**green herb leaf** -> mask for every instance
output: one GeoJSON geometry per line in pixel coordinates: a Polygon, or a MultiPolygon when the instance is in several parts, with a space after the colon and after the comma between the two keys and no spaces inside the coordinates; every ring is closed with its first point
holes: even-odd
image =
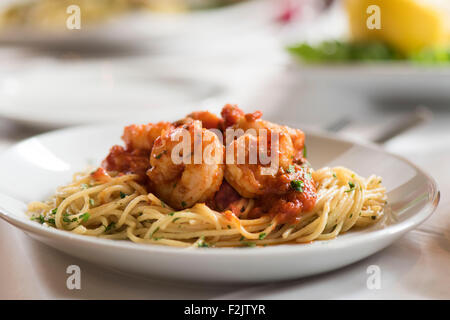
{"type": "Polygon", "coordinates": [[[348,182],[348,184],[350,188],[351,189],[344,191],[346,192],[350,192],[354,190],[355,188],[355,184],[352,182],[348,182]]]}
{"type": "Polygon", "coordinates": [[[303,158],[307,158],[307,149],[306,145],[304,145],[303,152],[303,158]]]}
{"type": "Polygon", "coordinates": [[[111,230],[113,228],[115,228],[115,222],[110,222],[112,223],[108,224],[109,225],[105,227],[105,232],[107,232],[111,230]]]}
{"type": "Polygon", "coordinates": [[[153,236],[153,234],[154,234],[161,228],[159,226],[151,233],[150,238],[154,237],[153,236]]]}
{"type": "Polygon", "coordinates": [[[45,217],[42,215],[41,215],[37,217],[33,216],[30,219],[33,221],[37,221],[41,224],[43,224],[45,221],[45,217]]]}
{"type": "Polygon", "coordinates": [[[290,187],[294,190],[299,192],[303,192],[304,182],[301,180],[294,180],[290,182],[290,187]]]}
{"type": "Polygon", "coordinates": [[[166,150],[163,150],[162,152],[155,156],[156,159],[160,159],[162,155],[166,153],[166,150]]]}
{"type": "Polygon", "coordinates": [[[295,171],[295,166],[293,165],[289,165],[289,167],[287,171],[289,173],[294,173],[295,171]]]}
{"type": "Polygon", "coordinates": [[[256,243],[254,242],[243,242],[243,244],[249,247],[255,247],[256,245],[256,243]]]}
{"type": "Polygon", "coordinates": [[[302,43],[288,48],[288,51],[292,54],[299,57],[304,61],[310,63],[332,63],[356,61],[373,61],[394,60],[406,58],[404,56],[392,47],[386,44],[379,42],[352,42],[330,41],[325,41],[314,46],[310,45],[307,43],[302,43]]]}
{"type": "Polygon", "coordinates": [[[265,238],[266,237],[266,233],[260,233],[259,236],[260,241],[261,240],[265,238]]]}
{"type": "Polygon", "coordinates": [[[125,192],[120,191],[120,198],[122,199],[126,197],[128,195],[124,193],[125,192]]]}
{"type": "Polygon", "coordinates": [[[89,199],[89,202],[91,206],[95,206],[95,202],[94,199],[90,198],[92,199],[89,199]]]}
{"type": "Polygon", "coordinates": [[[205,247],[205,248],[210,246],[205,242],[203,241],[198,243],[198,247],[205,247]]]}
{"type": "Polygon", "coordinates": [[[87,222],[90,217],[90,214],[87,212],[79,216],[79,217],[83,222],[87,222]]]}

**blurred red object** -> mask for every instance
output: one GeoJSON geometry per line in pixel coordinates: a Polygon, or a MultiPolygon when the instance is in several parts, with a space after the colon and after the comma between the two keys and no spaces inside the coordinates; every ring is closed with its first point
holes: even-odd
{"type": "Polygon", "coordinates": [[[280,12],[277,17],[276,20],[281,23],[287,23],[291,22],[297,18],[300,14],[301,10],[301,0],[284,0],[279,2],[281,2],[281,8],[280,12]]]}
{"type": "Polygon", "coordinates": [[[283,24],[287,24],[301,18],[303,8],[308,7],[308,6],[313,7],[320,12],[328,9],[335,0],[278,0],[276,1],[279,5],[279,12],[276,17],[276,21],[283,24]]]}

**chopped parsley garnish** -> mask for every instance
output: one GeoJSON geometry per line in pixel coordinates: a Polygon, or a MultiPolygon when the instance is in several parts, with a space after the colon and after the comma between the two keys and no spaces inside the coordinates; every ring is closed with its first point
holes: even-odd
{"type": "Polygon", "coordinates": [[[183,208],[186,206],[186,202],[182,201],[181,204],[183,208]]]}
{"type": "Polygon", "coordinates": [[[53,215],[57,213],[58,208],[54,208],[51,212],[52,215],[53,213],[53,215]]]}
{"type": "Polygon", "coordinates": [[[177,217],[173,219],[172,222],[175,222],[179,219],[181,218],[179,217],[177,217]]]}
{"type": "Polygon", "coordinates": [[[245,238],[246,237],[242,236],[241,237],[239,241],[243,241],[245,238]]]}
{"type": "Polygon", "coordinates": [[[87,222],[90,217],[90,214],[87,212],[81,215],[80,216],[79,218],[84,222],[87,222]]]}
{"type": "Polygon", "coordinates": [[[306,158],[307,158],[307,149],[306,144],[303,149],[303,157],[306,158]]]}
{"type": "Polygon", "coordinates": [[[167,207],[166,206],[164,202],[162,201],[160,201],[162,209],[163,208],[167,207]]]}
{"type": "Polygon", "coordinates": [[[289,169],[286,171],[289,173],[294,173],[295,171],[295,166],[293,165],[289,165],[289,169]]]}
{"type": "Polygon", "coordinates": [[[115,228],[115,222],[110,222],[112,223],[108,224],[109,225],[105,227],[105,232],[107,232],[111,230],[113,228],[115,228]]]}
{"type": "Polygon", "coordinates": [[[345,191],[346,192],[350,192],[354,190],[355,188],[355,184],[352,182],[348,182],[348,184],[350,188],[349,190],[345,191]]]}
{"type": "Polygon", "coordinates": [[[208,243],[205,242],[205,237],[203,236],[201,236],[200,241],[197,245],[199,247],[209,247],[208,243]]]}
{"type": "Polygon", "coordinates": [[[243,244],[249,247],[255,247],[256,245],[256,243],[254,242],[243,242],[243,244]]]}
{"type": "Polygon", "coordinates": [[[94,199],[90,198],[92,199],[89,199],[89,202],[92,207],[93,205],[94,207],[95,203],[94,199]]]}
{"type": "Polygon", "coordinates": [[[45,217],[42,215],[41,215],[37,217],[32,216],[34,217],[31,217],[31,220],[36,221],[37,221],[41,224],[43,224],[45,221],[45,217]]]}
{"type": "Polygon", "coordinates": [[[152,238],[155,233],[161,228],[159,226],[151,233],[150,238],[152,238]]]}
{"type": "Polygon", "coordinates": [[[54,218],[50,218],[50,220],[49,218],[47,222],[54,225],[56,224],[55,221],[55,219],[54,218]]]}
{"type": "Polygon", "coordinates": [[[303,192],[304,182],[301,180],[292,180],[290,183],[290,187],[294,190],[299,192],[303,192]]]}
{"type": "Polygon", "coordinates": [[[155,156],[156,159],[160,159],[163,154],[166,153],[166,150],[163,150],[162,152],[155,156]]]}
{"type": "Polygon", "coordinates": [[[175,214],[175,213],[176,212],[172,212],[167,215],[172,216],[175,214]]]}
{"type": "Polygon", "coordinates": [[[209,245],[205,242],[200,242],[199,244],[198,242],[198,247],[209,247],[209,245]]]}
{"type": "Polygon", "coordinates": [[[259,235],[259,239],[261,240],[265,238],[266,237],[266,233],[262,233],[260,234],[259,235]]]}
{"type": "Polygon", "coordinates": [[[120,198],[122,199],[126,197],[128,195],[124,193],[125,192],[120,191],[120,198]]]}
{"type": "Polygon", "coordinates": [[[243,207],[245,206],[241,207],[240,211],[241,213],[245,211],[245,207],[243,207]]]}
{"type": "Polygon", "coordinates": [[[337,176],[333,171],[333,177],[336,178],[337,178],[337,176]]]}

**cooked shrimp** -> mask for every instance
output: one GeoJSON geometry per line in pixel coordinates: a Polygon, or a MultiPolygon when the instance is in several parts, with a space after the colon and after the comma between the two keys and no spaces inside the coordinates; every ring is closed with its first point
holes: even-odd
{"type": "Polygon", "coordinates": [[[237,192],[242,196],[248,198],[254,198],[269,193],[273,192],[273,185],[277,183],[278,176],[280,171],[287,170],[293,162],[293,146],[290,138],[287,133],[281,130],[277,131],[268,130],[268,134],[267,141],[264,141],[262,136],[258,136],[248,133],[243,135],[232,142],[227,148],[235,153],[231,163],[227,157],[225,173],[225,177],[228,183],[232,185],[237,192]],[[278,137],[278,143],[274,146],[272,145],[276,142],[271,140],[271,134],[276,133],[278,137]],[[265,155],[269,158],[265,160],[265,155]]]}
{"type": "Polygon", "coordinates": [[[299,129],[294,129],[287,126],[278,125],[261,119],[262,113],[258,111],[246,114],[235,105],[227,104],[222,110],[221,114],[224,119],[225,127],[239,128],[244,130],[253,129],[259,130],[260,129],[265,129],[280,130],[287,133],[291,138],[294,148],[294,162],[300,162],[303,158],[303,153],[305,138],[303,131],[299,129]]]}
{"type": "Polygon", "coordinates": [[[287,131],[290,136],[293,143],[294,149],[294,161],[295,163],[299,163],[303,162],[304,158],[305,139],[305,135],[303,131],[299,129],[295,129],[285,126],[283,127],[287,129],[287,131]]]}
{"type": "Polygon", "coordinates": [[[188,117],[193,119],[195,120],[199,120],[201,121],[204,128],[209,129],[220,129],[222,126],[223,120],[212,113],[207,111],[197,111],[188,115],[188,117]]]}
{"type": "Polygon", "coordinates": [[[222,183],[224,171],[223,158],[223,146],[216,135],[212,132],[203,128],[200,121],[196,120],[189,124],[164,132],[154,143],[150,158],[151,167],[147,173],[152,190],[173,208],[178,209],[189,207],[199,202],[204,202],[211,198],[219,188],[222,183]],[[190,138],[188,142],[184,140],[185,136],[190,138]],[[180,141],[179,137],[183,137],[182,144],[180,141]],[[199,159],[197,151],[200,151],[199,159]]]}
{"type": "Polygon", "coordinates": [[[184,118],[177,121],[172,124],[176,127],[177,127],[190,124],[195,120],[197,120],[201,121],[203,127],[207,129],[220,129],[220,131],[223,127],[223,120],[212,113],[207,111],[197,111],[192,113],[191,113],[184,118]]]}
{"type": "Polygon", "coordinates": [[[125,127],[124,132],[122,138],[126,144],[127,150],[133,150],[138,149],[144,151],[151,151],[154,141],[163,133],[161,132],[169,130],[173,127],[171,123],[167,122],[159,122],[155,124],[150,123],[143,125],[132,125],[125,127]]]}

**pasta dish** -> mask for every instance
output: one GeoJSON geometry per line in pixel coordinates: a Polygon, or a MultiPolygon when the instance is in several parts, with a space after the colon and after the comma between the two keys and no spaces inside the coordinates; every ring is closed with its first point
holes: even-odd
{"type": "Polygon", "coordinates": [[[125,144],[113,146],[99,167],[75,174],[71,183],[58,188],[54,196],[46,202],[31,202],[28,209],[31,219],[48,226],[82,235],[180,247],[248,247],[300,243],[331,239],[353,228],[363,228],[377,223],[383,215],[386,204],[386,190],[383,186],[381,178],[375,175],[365,178],[344,167],[313,169],[307,160],[305,134],[300,130],[262,120],[262,112],[245,113],[235,105],[225,105],[219,117],[207,111],[194,112],[175,122],[163,122],[126,126],[122,138],[125,144]]]}

